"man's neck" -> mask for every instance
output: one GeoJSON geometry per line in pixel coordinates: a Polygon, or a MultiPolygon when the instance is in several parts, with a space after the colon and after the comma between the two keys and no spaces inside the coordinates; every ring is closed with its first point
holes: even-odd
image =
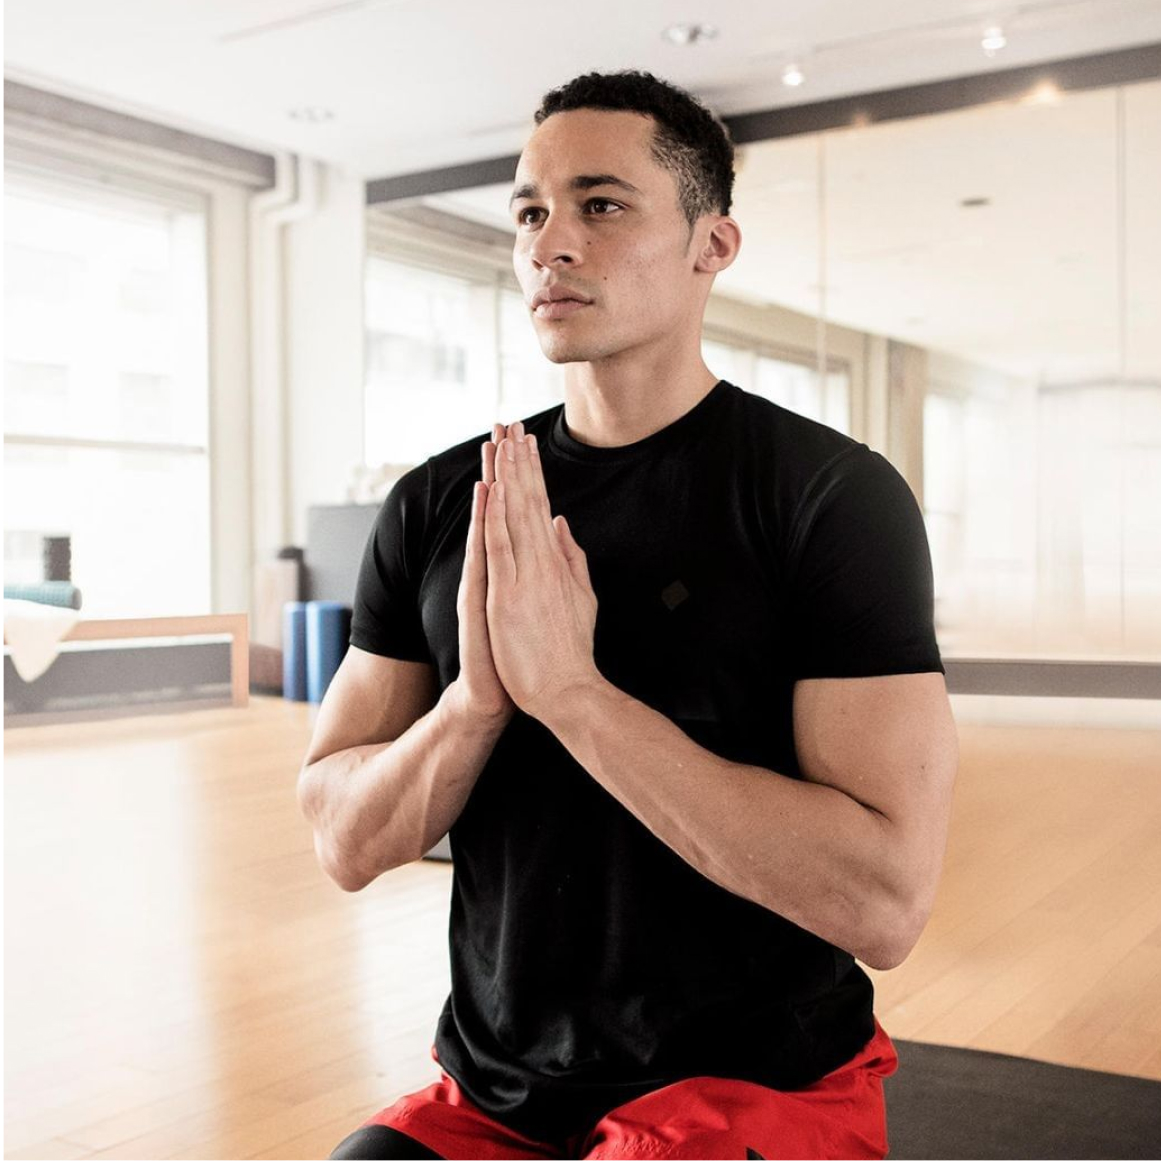
{"type": "Polygon", "coordinates": [[[671,424],[698,404],[718,382],[718,377],[708,370],[699,354],[681,367],[665,368],[655,365],[614,365],[613,360],[567,364],[565,375],[565,421],[570,435],[581,443],[599,447],[617,447],[637,442],[671,424]]]}

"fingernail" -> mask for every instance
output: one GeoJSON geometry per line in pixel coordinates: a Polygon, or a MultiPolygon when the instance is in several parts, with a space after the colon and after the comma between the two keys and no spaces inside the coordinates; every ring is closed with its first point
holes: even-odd
{"type": "Polygon", "coordinates": [[[533,454],[537,454],[538,450],[536,438],[534,434],[530,433],[525,438],[530,449],[533,454]]]}

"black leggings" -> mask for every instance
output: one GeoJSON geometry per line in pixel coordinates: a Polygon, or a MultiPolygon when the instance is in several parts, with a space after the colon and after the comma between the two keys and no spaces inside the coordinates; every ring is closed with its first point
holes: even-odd
{"type": "Polygon", "coordinates": [[[441,1155],[429,1149],[405,1134],[388,1126],[376,1124],[361,1127],[344,1139],[329,1156],[332,1161],[336,1159],[408,1159],[415,1161],[442,1160],[441,1155]]]}

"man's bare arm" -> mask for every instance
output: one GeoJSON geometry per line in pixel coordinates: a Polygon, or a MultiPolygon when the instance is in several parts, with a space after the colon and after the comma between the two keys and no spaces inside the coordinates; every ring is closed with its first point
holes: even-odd
{"type": "Polygon", "coordinates": [[[483,483],[474,484],[468,533],[457,601],[460,673],[437,700],[435,666],[368,654],[352,646],[325,695],[310,750],[299,779],[299,804],[313,825],[316,854],[329,875],[347,891],[359,890],[385,871],[419,858],[445,834],[462,811],[482,769],[515,710],[495,672],[488,641],[486,619],[487,580],[484,554],[483,509],[487,484],[494,480],[495,441],[504,437],[504,425],[495,424],[492,439],[481,445],[483,483]]]}
{"type": "Polygon", "coordinates": [[[959,757],[958,734],[943,675],[939,671],[854,678],[814,678],[797,681],[794,689],[793,714],[796,754],[805,779],[833,787],[882,816],[890,824],[892,840],[880,855],[895,862],[889,873],[908,902],[900,959],[912,950],[930,917],[944,863],[959,757]]]}
{"type": "Polygon", "coordinates": [[[299,804],[314,829],[316,852],[326,872],[346,891],[358,891],[385,872],[419,858],[444,836],[458,817],[509,718],[484,718],[470,709],[458,683],[452,681],[436,704],[395,740],[342,749],[303,767],[299,781],[299,804]]]}
{"type": "MultiPolygon", "coordinates": [[[[928,896],[928,884],[908,881],[905,872],[919,865],[906,853],[906,843],[923,828],[911,818],[904,827],[874,807],[870,798],[860,801],[832,785],[787,777],[771,770],[724,759],[699,746],[668,718],[603,680],[575,692],[542,718],[580,764],[661,840],[714,883],[778,913],[879,970],[894,968],[907,956],[916,931],[916,900],[928,896]]],[[[860,729],[874,729],[874,722],[834,722],[830,728],[848,731],[852,748],[857,749],[860,729]]],[[[904,784],[912,773],[899,767],[894,776],[904,784]]]]}

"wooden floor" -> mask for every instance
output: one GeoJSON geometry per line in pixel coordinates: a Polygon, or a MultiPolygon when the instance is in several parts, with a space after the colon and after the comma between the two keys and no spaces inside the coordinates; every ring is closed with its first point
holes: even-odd
{"type": "MultiPolygon", "coordinates": [[[[320,1158],[371,1113],[437,1078],[429,1047],[448,983],[446,919],[451,869],[424,861],[388,874],[359,894],[345,895],[318,870],[293,791],[315,711],[306,705],[256,696],[248,706],[8,730],[5,737],[5,1156],[24,1158],[320,1158]]],[[[1161,1071],[1161,731],[961,724],[961,763],[945,872],[932,921],[910,959],[894,972],[876,973],[877,1016],[892,1037],[976,1047],[1157,1079],[1161,1071]]]]}

